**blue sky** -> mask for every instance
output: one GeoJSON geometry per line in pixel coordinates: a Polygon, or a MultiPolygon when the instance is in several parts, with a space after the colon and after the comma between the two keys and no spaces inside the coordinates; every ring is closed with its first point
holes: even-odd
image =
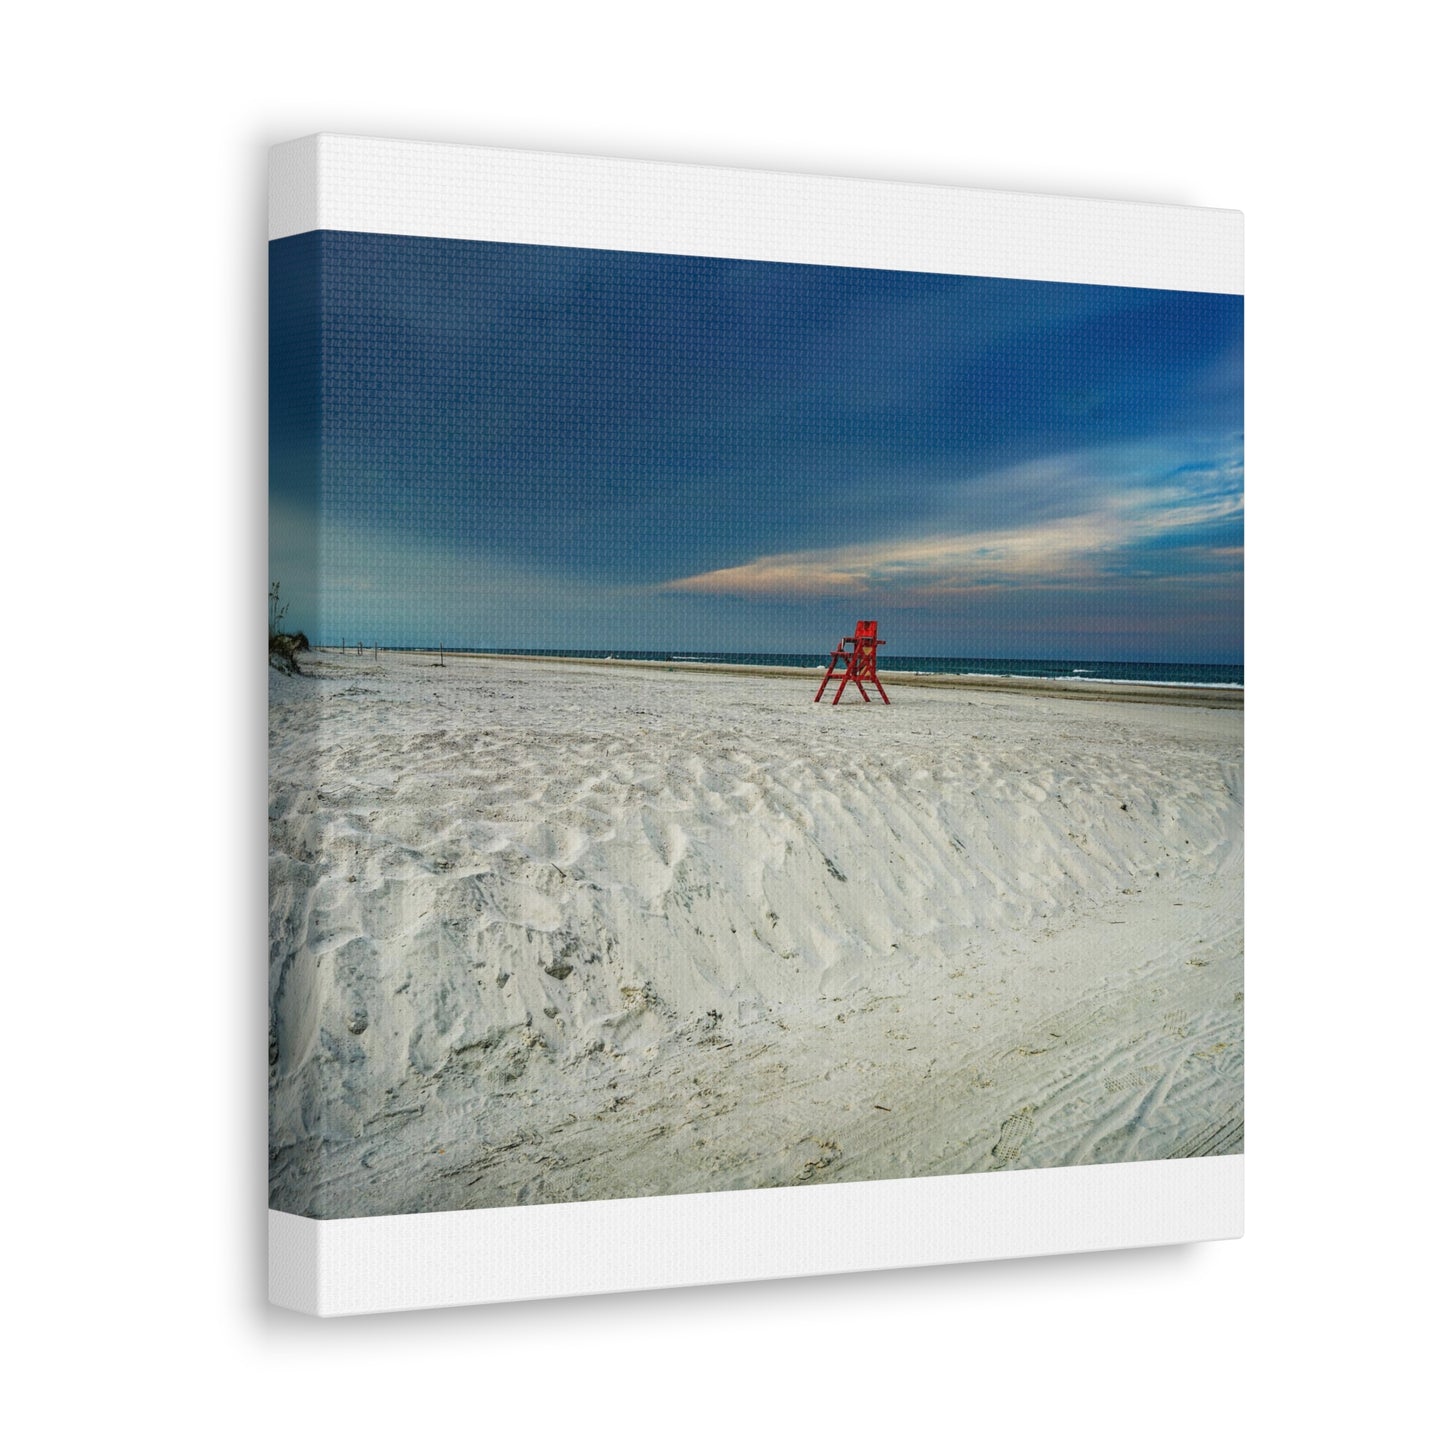
{"type": "Polygon", "coordinates": [[[476,647],[824,651],[858,617],[879,617],[893,654],[1234,662],[1242,660],[1242,298],[1232,296],[320,231],[271,243],[271,565],[295,624],[317,639],[476,647]]]}

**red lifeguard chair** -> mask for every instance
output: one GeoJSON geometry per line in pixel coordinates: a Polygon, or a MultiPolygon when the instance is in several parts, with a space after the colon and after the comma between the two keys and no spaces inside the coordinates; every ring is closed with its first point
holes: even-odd
{"type": "Polygon", "coordinates": [[[854,636],[842,638],[833,651],[828,670],[815,696],[814,702],[821,700],[832,678],[840,667],[844,669],[832,702],[836,706],[850,681],[855,683],[865,702],[872,701],[863,683],[868,680],[876,687],[883,702],[889,704],[889,699],[878,677],[877,670],[877,649],[886,644],[877,637],[878,622],[861,620],[856,623],[854,636]]]}

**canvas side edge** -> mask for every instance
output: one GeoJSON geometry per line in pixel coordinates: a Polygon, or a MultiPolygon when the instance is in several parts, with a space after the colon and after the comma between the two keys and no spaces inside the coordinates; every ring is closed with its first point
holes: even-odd
{"type": "MultiPolygon", "coordinates": [[[[443,1307],[1192,1243],[1242,1237],[1244,1227],[1244,1155],[769,1189],[320,1221],[295,1220],[296,1234],[314,1232],[315,1305],[292,1305],[325,1316],[443,1307]]],[[[293,1264],[292,1298],[303,1294],[299,1269],[293,1264]]]]}
{"type": "Polygon", "coordinates": [[[321,135],[312,135],[276,145],[270,148],[268,171],[268,238],[274,240],[317,229],[320,209],[321,153],[322,139],[321,135]]]}
{"type": "Polygon", "coordinates": [[[272,239],[310,229],[673,254],[1230,294],[1243,293],[1243,216],[1236,210],[988,190],[904,182],[326,134],[294,143],[301,150],[281,157],[284,202],[273,185],[272,239]],[[305,167],[312,167],[310,211],[295,198],[308,193],[305,167]]]}
{"type": "Polygon", "coordinates": [[[314,1315],[320,1314],[321,1248],[321,1228],[318,1221],[296,1215],[268,1210],[268,1298],[271,1303],[287,1309],[314,1315]]]}

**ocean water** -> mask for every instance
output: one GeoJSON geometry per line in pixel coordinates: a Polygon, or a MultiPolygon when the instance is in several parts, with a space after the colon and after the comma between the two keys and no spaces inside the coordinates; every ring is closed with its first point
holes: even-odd
{"type": "MultiPolygon", "coordinates": [[[[1133,662],[1113,660],[893,656],[880,651],[879,664],[881,672],[950,675],[978,675],[1185,686],[1244,687],[1244,668],[1240,664],[1133,662]]],[[[642,651],[575,649],[486,648],[476,650],[501,654],[746,665],[804,667],[822,671],[828,663],[828,654],[679,651],[642,651]]]]}

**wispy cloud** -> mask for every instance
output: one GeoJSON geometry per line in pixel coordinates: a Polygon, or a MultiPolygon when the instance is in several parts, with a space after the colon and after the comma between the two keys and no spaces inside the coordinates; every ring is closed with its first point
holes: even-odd
{"type": "Polygon", "coordinates": [[[758,557],[742,564],[670,580],[662,590],[712,595],[778,599],[885,594],[898,605],[923,605],[992,588],[1076,587],[1192,572],[1234,572],[1239,564],[1238,532],[1242,521],[1241,468],[1235,458],[1160,467],[1157,457],[1146,470],[1102,454],[1050,459],[981,479],[969,490],[998,498],[1054,496],[1052,515],[758,557]]]}

